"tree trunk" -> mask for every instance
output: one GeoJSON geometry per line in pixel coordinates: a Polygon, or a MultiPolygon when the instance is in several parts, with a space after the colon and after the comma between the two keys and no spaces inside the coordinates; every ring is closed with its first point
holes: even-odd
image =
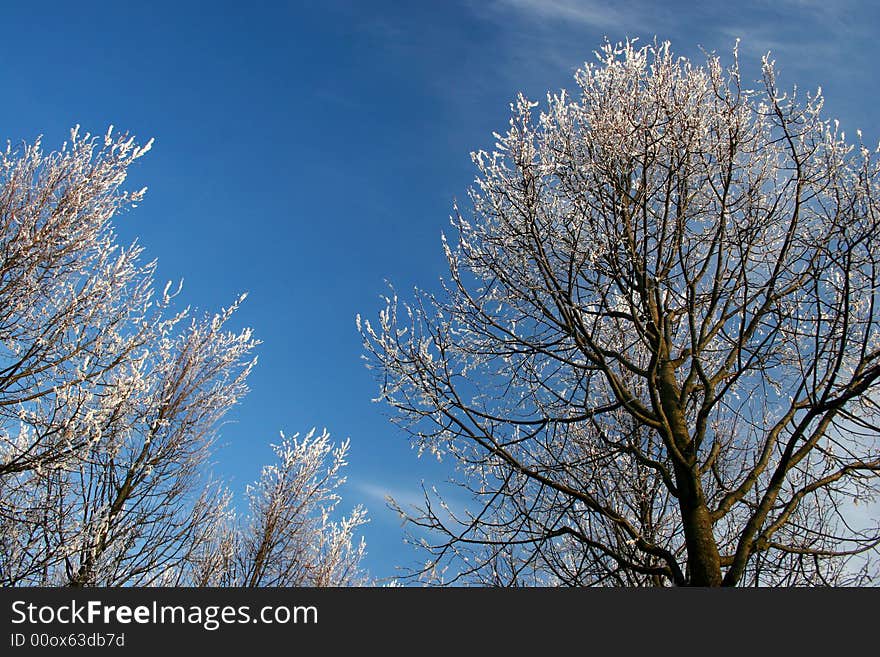
{"type": "Polygon", "coordinates": [[[667,361],[659,366],[658,390],[663,411],[671,433],[670,439],[678,452],[678,456],[673,455],[675,477],[688,557],[688,583],[692,586],[718,586],[722,584],[720,557],[714,536],[711,518],[706,503],[700,480],[694,443],[689,433],[683,412],[679,405],[679,397],[672,364],[667,361]]]}
{"type": "Polygon", "coordinates": [[[684,468],[676,467],[679,502],[687,549],[687,558],[688,584],[692,586],[721,586],[722,582],[720,558],[712,527],[712,523],[699,480],[692,472],[684,468]]]}

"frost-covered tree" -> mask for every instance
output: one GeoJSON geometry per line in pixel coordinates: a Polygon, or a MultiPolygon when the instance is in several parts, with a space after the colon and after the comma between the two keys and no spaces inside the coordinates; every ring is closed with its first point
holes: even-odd
{"type": "MultiPolygon", "coordinates": [[[[216,532],[229,530],[230,495],[207,481],[207,460],[221,419],[247,392],[246,379],[255,362],[251,330],[231,331],[226,326],[243,297],[216,315],[192,318],[190,310],[171,311],[176,291],[154,289],[155,262],[142,263],[140,246],[120,247],[113,232],[112,217],[142,200],[144,189],[134,194],[123,189],[129,166],[151,148],[110,130],[101,139],[75,130],[59,152],[44,153],[39,142],[0,153],[0,585],[142,585],[184,583],[210,543],[230,540],[216,532]]],[[[297,503],[302,516],[286,505],[273,530],[282,536],[294,523],[323,529],[301,537],[316,542],[300,549],[311,557],[315,584],[345,583],[339,572],[354,573],[363,548],[340,545],[363,519],[362,511],[336,525],[326,517],[334,500],[322,487],[288,490],[285,504],[297,503]]],[[[314,468],[329,452],[317,449],[285,452],[287,470],[314,468]]],[[[327,466],[335,477],[345,451],[335,453],[327,466]]]]}
{"type": "Polygon", "coordinates": [[[212,537],[188,558],[187,566],[175,573],[182,581],[202,586],[316,586],[320,587],[366,585],[368,581],[360,566],[365,550],[365,542],[355,543],[354,531],[366,522],[366,512],[361,506],[355,507],[350,516],[335,522],[332,517],[341,499],[337,489],[346,481],[340,472],[346,464],[349,442],[334,446],[326,430],[318,436],[314,429],[302,438],[297,434],[273,446],[277,461],[264,467],[259,480],[248,488],[249,515],[238,519],[234,513],[216,516],[219,523],[206,534],[212,537]]]}
{"type": "Polygon", "coordinates": [[[822,118],[822,94],[782,93],[777,84],[774,62],[766,58],[755,90],[743,86],[736,51],[729,66],[711,54],[701,66],[672,54],[668,42],[641,47],[606,44],[576,75],[577,95],[549,94],[543,112],[521,95],[513,106],[509,128],[492,151],[472,154],[478,173],[470,212],[454,211],[455,240],[443,242],[451,275],[439,295],[420,292],[407,304],[392,294],[376,325],[359,321],[371,367],[377,368],[382,396],[421,446],[456,460],[473,501],[462,509],[432,495],[410,521],[429,531],[427,572],[446,582],[469,581],[490,584],[740,585],[853,584],[876,578],[879,523],[859,511],[877,495],[880,458],[877,393],[880,370],[880,191],[876,151],[848,142],[836,123],[822,118]]]}
{"type": "Polygon", "coordinates": [[[297,435],[274,446],[277,462],[263,468],[260,479],[248,491],[250,515],[235,556],[235,572],[239,584],[249,586],[337,586],[343,584],[365,583],[359,565],[365,549],[364,543],[354,544],[354,530],[366,521],[365,510],[357,506],[350,516],[334,523],[331,516],[340,500],[337,490],[346,480],[340,473],[345,464],[350,442],[334,447],[326,431],[316,436],[313,430],[299,441],[297,435]]]}

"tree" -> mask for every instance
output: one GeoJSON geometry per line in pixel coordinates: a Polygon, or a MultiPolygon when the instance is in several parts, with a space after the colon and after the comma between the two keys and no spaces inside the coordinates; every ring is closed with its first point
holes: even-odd
{"type": "Polygon", "coordinates": [[[764,57],[762,79],[755,91],[742,85],[736,48],[727,67],[713,53],[699,66],[672,54],[668,42],[641,47],[629,43],[607,44],[575,75],[579,95],[549,94],[544,112],[521,95],[513,105],[509,128],[492,151],[472,154],[478,173],[469,217],[454,208],[455,244],[442,240],[451,274],[438,294],[417,291],[413,302],[402,303],[393,292],[375,326],[358,319],[370,366],[378,370],[382,396],[421,447],[455,459],[472,500],[462,509],[426,493],[425,506],[408,520],[432,536],[424,572],[446,582],[471,581],[487,584],[746,585],[857,584],[875,577],[880,527],[855,520],[852,508],[875,497],[879,467],[877,390],[880,371],[878,172],[876,155],[821,117],[822,91],[803,97],[778,90],[774,62],[764,57]]]}
{"type": "MultiPolygon", "coordinates": [[[[230,493],[208,481],[207,462],[221,419],[247,392],[246,380],[255,362],[252,330],[230,331],[225,327],[245,296],[215,315],[192,318],[189,308],[174,312],[170,282],[160,295],[154,289],[155,262],[141,263],[141,246],[119,247],[113,231],[112,217],[142,200],[145,189],[132,194],[122,188],[130,165],[149,151],[152,141],[140,147],[129,135],[115,136],[111,128],[101,140],[75,130],[60,151],[44,154],[39,140],[17,152],[10,144],[0,156],[0,517],[0,581],[4,585],[137,585],[201,583],[194,575],[209,569],[206,547],[219,541],[251,544],[259,527],[236,529],[230,493]]],[[[283,489],[288,504],[273,530],[280,535],[295,533],[293,527],[310,527],[311,533],[300,531],[301,555],[323,574],[308,581],[325,585],[345,584],[360,576],[357,566],[364,549],[351,547],[352,530],[365,521],[361,509],[339,524],[327,517],[336,501],[324,486],[303,486],[283,489]]],[[[315,473],[330,453],[326,435],[280,451],[286,471],[315,473]]],[[[328,476],[332,482],[345,459],[345,448],[331,457],[328,476]]],[[[272,583],[289,586],[306,580],[280,573],[272,583]]],[[[211,583],[233,583],[234,577],[213,573],[211,583]]]]}
{"type": "MultiPolygon", "coordinates": [[[[216,525],[204,533],[207,538],[190,557],[186,567],[176,571],[174,584],[195,583],[200,586],[317,586],[366,585],[368,581],[359,565],[365,553],[365,543],[353,544],[354,530],[366,522],[366,511],[358,505],[349,517],[336,522],[331,517],[340,500],[337,490],[346,481],[339,472],[346,464],[349,442],[334,447],[327,432],[317,435],[314,429],[300,439],[298,434],[273,446],[277,463],[263,467],[260,479],[247,490],[251,515],[242,522],[237,522],[234,512],[214,515],[216,525]]],[[[226,509],[230,498],[228,494],[219,507],[226,509]]]]}

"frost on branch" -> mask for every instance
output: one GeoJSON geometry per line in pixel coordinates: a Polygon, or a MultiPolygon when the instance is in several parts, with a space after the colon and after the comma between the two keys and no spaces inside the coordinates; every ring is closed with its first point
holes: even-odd
{"type": "Polygon", "coordinates": [[[365,549],[364,543],[352,544],[354,530],[366,521],[365,510],[358,505],[349,516],[335,523],[331,518],[340,500],[337,489],[346,481],[340,470],[345,466],[349,445],[348,440],[334,448],[327,431],[317,435],[314,429],[301,438],[297,434],[273,446],[277,461],[263,468],[260,479],[249,488],[250,516],[242,536],[237,565],[241,584],[251,586],[337,586],[364,583],[358,566],[365,549]]]}
{"type": "Polygon", "coordinates": [[[309,586],[332,587],[365,585],[370,582],[360,564],[365,552],[365,543],[356,541],[355,530],[367,522],[366,510],[357,505],[348,517],[334,519],[340,499],[338,489],[346,481],[340,470],[347,464],[348,440],[335,447],[326,431],[319,435],[313,430],[303,437],[297,434],[273,446],[275,461],[263,468],[259,480],[247,488],[249,514],[240,517],[231,508],[231,496],[225,492],[219,506],[224,511],[215,515],[213,524],[206,526],[200,534],[202,541],[188,556],[183,566],[175,570],[167,583],[206,586],[309,586]]]}
{"type": "Polygon", "coordinates": [[[382,397],[421,448],[454,457],[473,502],[465,509],[444,509],[432,495],[412,524],[434,536],[425,573],[444,573],[442,581],[493,584],[806,584],[866,582],[875,576],[880,527],[850,522],[850,501],[869,502],[877,495],[879,461],[877,392],[880,373],[878,166],[875,150],[847,142],[837,123],[822,118],[823,96],[780,91],[774,62],[767,57],[755,89],[743,87],[736,49],[728,66],[712,53],[702,65],[674,56],[668,42],[642,46],[606,43],[575,75],[576,93],[549,94],[542,105],[520,95],[511,106],[511,120],[491,151],[472,154],[477,173],[469,213],[454,209],[455,240],[443,238],[450,274],[437,295],[417,292],[411,301],[388,299],[376,322],[359,321],[370,367],[377,372],[382,397]]]}

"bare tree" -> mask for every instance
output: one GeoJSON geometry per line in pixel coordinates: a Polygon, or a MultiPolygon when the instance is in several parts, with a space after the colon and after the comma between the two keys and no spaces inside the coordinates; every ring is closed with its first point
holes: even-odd
{"type": "MultiPolygon", "coordinates": [[[[252,330],[230,331],[226,325],[244,297],[216,315],[190,319],[190,309],[171,312],[175,292],[153,290],[155,263],[141,264],[141,247],[120,248],[113,233],[112,217],[141,200],[144,190],[133,194],[122,189],[129,166],[150,149],[127,135],[81,136],[77,127],[60,151],[44,155],[39,142],[0,154],[0,526],[0,582],[4,585],[127,585],[235,583],[238,564],[224,558],[230,551],[212,549],[252,540],[249,533],[235,529],[231,494],[208,480],[207,463],[220,421],[247,391],[246,379],[254,364],[252,330]]],[[[303,525],[315,530],[298,534],[316,585],[344,583],[357,577],[362,548],[351,547],[352,530],[364,521],[362,510],[338,524],[328,519],[336,500],[324,487],[289,489],[274,530],[284,535],[303,525]]],[[[287,470],[318,468],[330,449],[326,436],[285,453],[287,470]]],[[[346,455],[344,447],[331,458],[327,477],[336,477],[346,455]]],[[[301,582],[277,576],[272,583],[292,585],[301,582]]]]}
{"type": "MultiPolygon", "coordinates": [[[[214,515],[215,526],[205,528],[203,536],[207,538],[188,556],[185,566],[172,573],[175,585],[256,587],[261,586],[365,586],[369,581],[360,565],[365,552],[365,542],[354,543],[354,531],[366,522],[366,511],[358,505],[348,517],[335,522],[332,517],[341,499],[337,489],[346,482],[340,471],[345,467],[349,445],[348,440],[335,447],[326,431],[317,436],[314,429],[301,438],[296,434],[273,446],[277,462],[263,467],[260,479],[247,490],[250,512],[246,518],[237,518],[234,512],[214,515]]],[[[224,502],[227,506],[231,497],[227,495],[224,502]]]]}
{"type": "Polygon", "coordinates": [[[880,374],[878,171],[875,153],[846,141],[837,124],[821,118],[822,92],[803,97],[778,90],[774,62],[764,57],[762,79],[754,90],[742,86],[736,48],[727,68],[711,53],[701,67],[672,54],[668,42],[639,48],[629,42],[605,46],[575,75],[579,95],[548,95],[546,110],[534,117],[535,103],[519,96],[506,134],[496,136],[495,151],[472,154],[478,173],[470,217],[454,209],[455,243],[443,242],[451,275],[439,295],[417,292],[414,302],[401,303],[393,293],[375,326],[358,319],[371,367],[378,369],[382,395],[421,447],[455,458],[473,500],[463,509],[426,494],[426,505],[409,520],[432,536],[424,574],[446,583],[597,585],[771,585],[864,583],[876,575],[878,522],[857,522],[851,505],[870,502],[877,494],[879,464],[877,387],[880,374]]]}

